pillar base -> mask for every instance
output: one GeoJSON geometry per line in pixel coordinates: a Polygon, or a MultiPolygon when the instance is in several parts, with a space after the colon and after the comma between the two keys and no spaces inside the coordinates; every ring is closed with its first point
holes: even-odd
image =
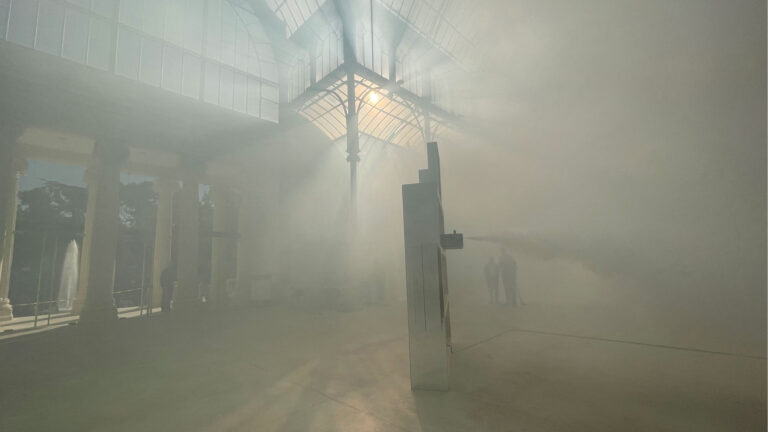
{"type": "Polygon", "coordinates": [[[81,311],[84,309],[84,302],[79,300],[80,299],[75,298],[73,302],[73,304],[71,312],[72,315],[80,315],[81,311]]]}
{"type": "Polygon", "coordinates": [[[87,306],[80,312],[79,324],[85,324],[94,323],[94,324],[117,320],[118,316],[116,307],[114,306],[97,307],[91,306],[87,306]]]}
{"type": "Polygon", "coordinates": [[[0,300],[0,322],[4,321],[8,321],[13,319],[13,309],[10,303],[10,299],[4,298],[0,300]]]}

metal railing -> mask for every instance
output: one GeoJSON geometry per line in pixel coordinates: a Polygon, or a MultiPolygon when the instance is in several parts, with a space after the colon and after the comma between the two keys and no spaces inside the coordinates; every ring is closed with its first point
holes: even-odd
{"type": "MultiPolygon", "coordinates": [[[[17,245],[22,236],[31,235],[32,239],[26,240],[39,242],[39,261],[32,264],[32,268],[37,267],[37,275],[29,281],[29,296],[25,298],[29,302],[21,303],[12,303],[13,307],[24,314],[8,322],[0,322],[0,328],[14,326],[32,322],[32,328],[36,328],[41,325],[51,325],[53,320],[70,317],[72,322],[79,317],[68,310],[59,311],[56,305],[61,302],[56,296],[61,279],[62,241],[65,246],[70,240],[82,237],[82,233],[47,227],[41,227],[35,230],[16,230],[17,245]]],[[[151,264],[147,265],[148,246],[145,242],[141,252],[141,262],[139,272],[142,278],[134,284],[135,288],[113,291],[114,301],[121,314],[139,311],[139,316],[152,315],[152,282],[147,280],[148,272],[151,272],[151,264]],[[138,291],[138,304],[133,304],[127,307],[120,307],[127,302],[121,300],[127,296],[135,295],[138,291]]]]}
{"type": "MultiPolygon", "coordinates": [[[[19,307],[34,306],[34,325],[35,329],[38,325],[39,311],[39,306],[41,305],[57,303],[59,300],[49,300],[47,301],[39,301],[28,303],[18,304],[14,304],[13,307],[19,307]]],[[[50,306],[48,306],[47,311],[47,325],[50,325],[50,321],[53,314],[53,308],[50,306]]],[[[66,313],[59,313],[62,315],[66,315],[66,313]]],[[[15,322],[13,323],[18,323],[18,320],[15,322]]]]}
{"type": "MultiPolygon", "coordinates": [[[[54,305],[61,301],[57,299],[55,300],[37,301],[28,303],[14,304],[13,306],[17,308],[24,307],[33,307],[34,312],[33,315],[19,317],[9,322],[0,324],[0,327],[20,324],[28,320],[33,322],[32,328],[37,328],[42,320],[41,317],[46,317],[46,326],[51,325],[52,318],[70,317],[74,318],[78,316],[69,311],[56,311],[54,305]],[[48,307],[42,308],[45,304],[48,307]]],[[[141,288],[117,291],[112,293],[116,297],[116,305],[121,313],[139,312],[139,316],[150,316],[152,312],[151,295],[151,289],[145,289],[148,287],[139,287],[141,288]],[[139,292],[140,296],[139,305],[128,307],[119,307],[120,302],[117,299],[118,296],[139,292]]]]}

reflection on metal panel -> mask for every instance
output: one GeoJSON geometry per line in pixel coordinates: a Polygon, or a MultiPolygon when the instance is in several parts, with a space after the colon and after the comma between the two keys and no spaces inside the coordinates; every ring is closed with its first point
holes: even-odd
{"type": "Polygon", "coordinates": [[[428,143],[429,169],[421,170],[419,183],[403,185],[403,203],[407,298],[408,306],[409,348],[411,387],[415,389],[444,390],[449,389],[449,377],[451,346],[450,331],[450,304],[448,295],[446,259],[441,240],[444,228],[440,186],[439,161],[436,143],[428,143]]]}

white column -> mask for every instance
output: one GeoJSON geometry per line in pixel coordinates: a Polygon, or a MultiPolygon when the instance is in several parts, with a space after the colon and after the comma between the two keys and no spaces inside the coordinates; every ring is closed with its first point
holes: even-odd
{"type": "Polygon", "coordinates": [[[13,319],[12,308],[9,298],[11,272],[14,244],[14,237],[17,209],[17,199],[18,179],[25,173],[27,161],[15,154],[16,141],[23,130],[22,128],[3,128],[0,146],[0,321],[13,319]]]}
{"type": "Polygon", "coordinates": [[[161,304],[162,296],[162,289],[160,283],[160,277],[162,272],[170,262],[172,257],[172,227],[173,221],[172,217],[173,197],[178,189],[178,182],[172,179],[164,178],[158,178],[155,182],[153,188],[157,196],[156,202],[157,204],[153,266],[153,289],[151,301],[151,307],[155,307],[161,304]]]}
{"type": "Polygon", "coordinates": [[[102,141],[96,143],[92,161],[87,170],[86,180],[88,184],[88,200],[87,211],[92,219],[86,222],[86,233],[83,241],[86,273],[80,275],[87,279],[85,300],[80,311],[80,319],[81,323],[100,322],[118,317],[113,296],[115,262],[119,231],[119,204],[120,168],[128,156],[128,149],[114,143],[102,141]]]}
{"type": "Polygon", "coordinates": [[[174,304],[177,309],[190,309],[199,303],[198,287],[199,281],[198,273],[199,259],[199,213],[200,209],[199,192],[199,180],[204,172],[204,162],[190,158],[186,158],[182,161],[181,172],[183,185],[179,193],[179,208],[178,253],[177,274],[178,288],[174,295],[174,304]]]}
{"type": "Polygon", "coordinates": [[[87,277],[89,270],[91,250],[90,245],[90,240],[93,236],[93,228],[97,201],[96,197],[99,187],[99,181],[96,168],[87,167],[83,176],[87,187],[87,197],[84,224],[84,229],[80,261],[78,289],[73,305],[72,312],[73,315],[79,315],[83,308],[87,295],[89,278],[87,277]]]}

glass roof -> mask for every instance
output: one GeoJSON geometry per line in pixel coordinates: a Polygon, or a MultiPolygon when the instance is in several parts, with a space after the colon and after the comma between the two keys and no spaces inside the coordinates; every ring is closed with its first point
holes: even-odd
{"type": "Polygon", "coordinates": [[[336,8],[336,4],[327,0],[265,0],[267,6],[284,25],[286,42],[306,53],[286,62],[289,83],[285,100],[295,102],[293,106],[304,117],[316,125],[333,141],[346,135],[346,73],[342,70],[349,61],[360,66],[355,75],[359,133],[388,143],[406,147],[423,141],[424,117],[421,108],[431,111],[430,131],[434,132],[441,127],[449,125],[458,118],[455,113],[462,108],[456,105],[453,84],[449,78],[456,72],[464,71],[475,63],[477,32],[477,4],[469,0],[350,0],[349,6],[354,14],[341,14],[336,8]],[[352,51],[345,51],[343,34],[348,25],[353,30],[350,39],[352,51]],[[373,104],[369,99],[371,93],[380,99],[373,104]],[[344,59],[351,52],[354,59],[344,59]]]}
{"type": "MultiPolygon", "coordinates": [[[[474,49],[478,28],[476,17],[478,9],[476,4],[471,0],[376,0],[376,2],[406,24],[409,29],[428,41],[436,48],[460,63],[469,64],[474,58],[474,49]]],[[[266,0],[269,7],[286,26],[287,38],[295,33],[320,9],[328,0],[266,0]]],[[[367,0],[364,4],[366,10],[364,16],[371,13],[367,0]]]]}
{"type": "MultiPolygon", "coordinates": [[[[387,143],[407,147],[423,143],[422,129],[424,116],[414,105],[389,90],[380,87],[362,77],[355,75],[359,134],[372,137],[387,143]]],[[[331,86],[311,97],[299,110],[300,114],[320,128],[331,140],[336,140],[346,135],[346,79],[342,78],[334,82],[331,86]]],[[[433,132],[439,130],[443,122],[433,117],[429,121],[433,132]]]]}
{"type": "Polygon", "coordinates": [[[456,86],[449,78],[472,49],[472,0],[200,0],[125,1],[67,0],[55,1],[5,0],[9,4],[6,31],[0,33],[0,38],[146,84],[270,122],[279,122],[280,103],[288,103],[334,141],[346,135],[347,72],[354,72],[359,134],[403,147],[422,142],[426,110],[430,112],[430,131],[456,124],[459,117],[453,111],[456,86]],[[337,1],[344,10],[336,10],[337,1]],[[283,23],[287,36],[282,36],[283,23]]]}
{"type": "Polygon", "coordinates": [[[474,45],[473,41],[477,34],[476,15],[476,3],[470,0],[376,0],[382,5],[408,24],[411,29],[429,41],[435,46],[458,61],[464,63],[471,61],[474,50],[474,45]]]}
{"type": "Polygon", "coordinates": [[[267,0],[267,3],[270,8],[278,17],[282,21],[286,24],[286,32],[288,37],[295,33],[327,0],[267,0]]]}

